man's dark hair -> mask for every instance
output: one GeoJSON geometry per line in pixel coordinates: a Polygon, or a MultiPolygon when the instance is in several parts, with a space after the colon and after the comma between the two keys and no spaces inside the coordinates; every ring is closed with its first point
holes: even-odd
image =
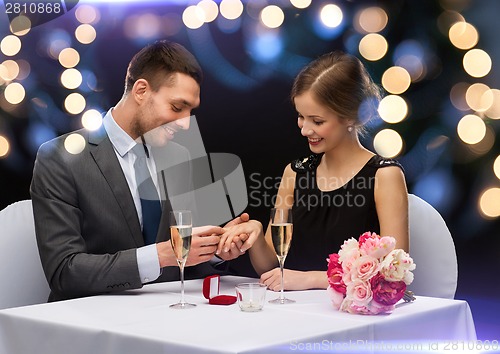
{"type": "Polygon", "coordinates": [[[137,79],[146,79],[154,91],[158,91],[161,86],[167,81],[172,74],[177,73],[181,73],[191,76],[200,86],[203,78],[203,76],[201,68],[194,56],[184,47],[178,43],[161,40],[147,46],[137,53],[131,60],[128,67],[125,83],[125,93],[129,93],[137,79]]]}

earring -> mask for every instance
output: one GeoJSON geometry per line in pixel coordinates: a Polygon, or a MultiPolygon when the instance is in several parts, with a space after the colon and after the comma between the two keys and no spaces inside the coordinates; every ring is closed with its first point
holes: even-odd
{"type": "Polygon", "coordinates": [[[349,131],[347,132],[352,132],[354,130],[353,126],[348,126],[347,130],[349,131]]]}

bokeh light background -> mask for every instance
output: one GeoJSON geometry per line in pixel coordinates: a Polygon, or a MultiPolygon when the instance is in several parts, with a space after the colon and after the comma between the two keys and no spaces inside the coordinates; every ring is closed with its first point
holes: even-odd
{"type": "MultiPolygon", "coordinates": [[[[444,216],[454,238],[459,258],[459,283],[456,298],[467,300],[473,309],[479,339],[500,339],[500,322],[495,314],[500,312],[498,272],[500,268],[500,143],[497,138],[500,127],[500,48],[498,44],[500,0],[408,0],[386,1],[306,0],[138,1],[84,0],[66,14],[49,22],[33,27],[27,17],[21,16],[10,24],[4,7],[0,7],[0,210],[15,201],[29,198],[29,187],[35,155],[40,144],[63,133],[83,127],[96,130],[101,124],[101,114],[120,99],[127,65],[132,55],[147,43],[164,38],[180,42],[195,54],[207,75],[201,92],[202,106],[195,111],[207,151],[236,153],[242,160],[251,197],[248,212],[265,223],[271,197],[284,167],[291,160],[308,153],[307,143],[296,126],[296,115],[288,97],[293,78],[304,65],[325,52],[340,49],[358,56],[366,65],[374,80],[384,88],[386,95],[378,107],[379,117],[367,123],[368,133],[363,139],[364,145],[384,156],[397,158],[405,167],[409,190],[432,204],[444,216]]],[[[78,154],[79,136],[72,136],[66,144],[78,154]]],[[[249,271],[244,259],[236,263],[244,272],[249,271]]]]}

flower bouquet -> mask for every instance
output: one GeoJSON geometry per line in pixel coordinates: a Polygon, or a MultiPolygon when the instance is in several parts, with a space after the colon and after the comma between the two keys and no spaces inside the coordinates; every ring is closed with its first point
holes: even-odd
{"type": "Polygon", "coordinates": [[[395,249],[396,240],[392,237],[381,237],[375,233],[366,232],[360,236],[359,241],[353,238],[346,240],[338,253],[329,254],[327,274],[329,285],[327,290],[331,296],[332,303],[337,310],[358,314],[372,314],[389,313],[393,311],[397,302],[405,295],[406,288],[413,280],[413,271],[416,266],[408,253],[400,249],[395,249]]]}

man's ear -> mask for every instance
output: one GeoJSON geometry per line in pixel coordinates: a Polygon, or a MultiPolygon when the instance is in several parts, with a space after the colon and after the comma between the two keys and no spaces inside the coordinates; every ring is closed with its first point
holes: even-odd
{"type": "Polygon", "coordinates": [[[134,84],[131,92],[135,100],[138,104],[141,104],[144,100],[146,95],[150,88],[149,83],[144,79],[138,79],[134,84]]]}

